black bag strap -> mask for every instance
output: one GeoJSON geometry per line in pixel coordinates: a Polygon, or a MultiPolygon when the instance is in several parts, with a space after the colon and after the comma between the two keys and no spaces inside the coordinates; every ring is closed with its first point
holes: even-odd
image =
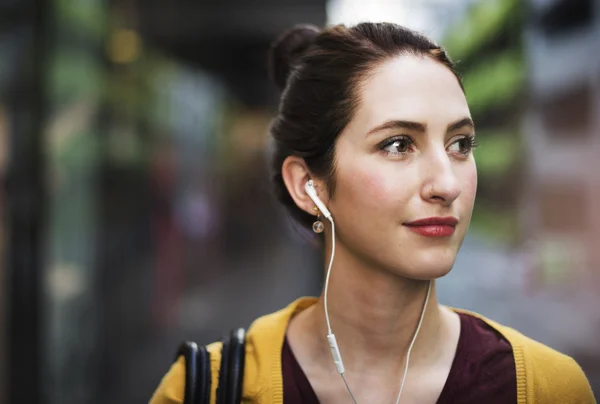
{"type": "Polygon", "coordinates": [[[185,360],[185,377],[184,400],[184,404],[209,404],[211,387],[210,355],[204,346],[199,346],[194,342],[187,341],[183,343],[178,350],[177,357],[184,356],[185,360]]]}
{"type": "Polygon", "coordinates": [[[216,404],[240,404],[242,396],[244,368],[245,364],[245,331],[242,327],[232,331],[229,337],[223,339],[219,377],[219,384],[217,391],[216,404]]]}
{"type": "MultiPolygon", "coordinates": [[[[243,327],[232,331],[229,337],[223,338],[222,343],[221,361],[219,373],[219,380],[216,393],[216,404],[241,404],[245,361],[245,342],[246,334],[243,327]]],[[[195,342],[184,342],[179,348],[177,356],[184,355],[186,368],[185,375],[184,404],[210,404],[211,378],[210,355],[204,346],[199,347],[195,342]]]]}

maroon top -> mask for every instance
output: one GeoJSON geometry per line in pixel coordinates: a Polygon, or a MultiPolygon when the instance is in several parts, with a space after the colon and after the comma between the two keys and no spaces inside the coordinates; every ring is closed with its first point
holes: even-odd
{"type": "MultiPolygon", "coordinates": [[[[440,404],[458,403],[465,404],[501,404],[516,403],[516,374],[512,348],[507,340],[483,321],[470,315],[460,313],[461,330],[456,353],[448,377],[438,400],[440,404]]],[[[290,347],[286,336],[282,351],[283,391],[285,404],[319,404],[318,399],[307,378],[296,359],[290,347]]]]}

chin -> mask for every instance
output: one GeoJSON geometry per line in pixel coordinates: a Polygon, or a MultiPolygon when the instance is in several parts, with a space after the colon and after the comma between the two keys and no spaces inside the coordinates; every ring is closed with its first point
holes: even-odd
{"type": "Polygon", "coordinates": [[[454,265],[456,257],[456,251],[453,249],[443,249],[446,251],[432,251],[428,249],[427,250],[415,251],[411,260],[406,263],[406,257],[400,261],[402,266],[395,272],[405,277],[417,280],[433,280],[443,277],[449,273],[454,265]]]}
{"type": "Polygon", "coordinates": [[[425,265],[414,268],[412,272],[410,278],[420,280],[433,280],[444,277],[446,275],[450,272],[453,266],[454,262],[446,264],[438,262],[434,265],[425,265]]]}

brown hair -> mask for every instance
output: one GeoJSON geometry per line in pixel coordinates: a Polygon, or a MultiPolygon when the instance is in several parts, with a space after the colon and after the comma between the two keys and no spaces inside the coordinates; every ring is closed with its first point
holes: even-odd
{"type": "Polygon", "coordinates": [[[277,115],[271,124],[271,132],[274,142],[274,152],[272,161],[273,183],[276,197],[302,225],[309,227],[314,220],[312,216],[297,207],[284,184],[281,171],[283,162],[290,155],[303,157],[312,175],[325,180],[329,192],[332,196],[335,189],[334,173],[335,143],[339,135],[350,121],[359,103],[359,86],[377,66],[387,60],[400,55],[410,55],[430,57],[446,66],[454,73],[462,87],[461,79],[455,70],[453,63],[442,48],[421,34],[392,23],[362,23],[352,27],[338,25],[323,30],[307,25],[296,26],[284,33],[272,45],[269,55],[271,76],[282,92],[277,115]]]}

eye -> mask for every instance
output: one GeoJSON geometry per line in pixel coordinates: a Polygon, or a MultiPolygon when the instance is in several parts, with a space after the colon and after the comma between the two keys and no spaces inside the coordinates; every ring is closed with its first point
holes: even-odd
{"type": "Polygon", "coordinates": [[[448,151],[466,156],[475,148],[477,147],[477,142],[474,135],[465,136],[460,138],[455,141],[448,147],[448,151]]]}
{"type": "Polygon", "coordinates": [[[410,137],[406,136],[397,136],[386,140],[379,145],[380,149],[384,151],[389,155],[396,155],[405,154],[411,151],[411,147],[414,142],[410,137]]]}

